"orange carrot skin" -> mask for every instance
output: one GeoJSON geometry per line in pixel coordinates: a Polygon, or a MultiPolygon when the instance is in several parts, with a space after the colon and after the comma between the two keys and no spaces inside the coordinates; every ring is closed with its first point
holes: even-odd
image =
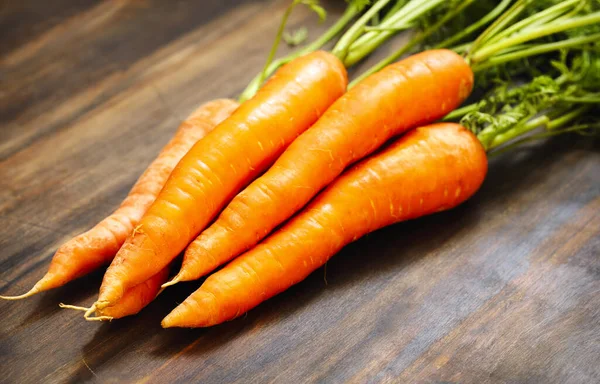
{"type": "Polygon", "coordinates": [[[305,209],[262,243],[233,261],[223,269],[209,276],[202,286],[163,320],[163,327],[201,327],[214,325],[235,318],[262,302],[304,279],[347,244],[370,232],[391,224],[455,207],[475,193],[482,183],[487,171],[487,161],[485,151],[474,135],[458,124],[442,123],[419,128],[408,133],[386,149],[353,167],[327,188],[305,209]]]}
{"type": "Polygon", "coordinates": [[[163,283],[168,279],[169,273],[169,267],[166,267],[157,274],[144,282],[133,287],[127,290],[123,296],[114,306],[106,307],[97,311],[96,315],[110,317],[113,319],[117,319],[136,314],[153,301],[159,292],[163,283]]]}
{"type": "Polygon", "coordinates": [[[164,185],[168,177],[179,161],[196,142],[203,137],[219,123],[229,116],[239,106],[236,101],[228,99],[219,99],[204,104],[194,111],[186,121],[182,123],[175,135],[140,177],[118,209],[87,232],[75,237],[59,247],[51,262],[48,273],[37,283],[32,291],[38,292],[61,286],[68,282],[88,273],[111,261],[160,191],[164,185]]]}
{"type": "Polygon", "coordinates": [[[256,244],[278,225],[291,216],[334,179],[349,165],[372,152],[392,137],[413,127],[439,119],[461,104],[473,89],[473,73],[463,58],[449,50],[433,50],[418,54],[393,64],[367,78],[336,101],[312,127],[296,139],[267,172],[256,180],[231,201],[212,225],[202,233],[187,249],[178,278],[183,281],[197,279],[256,244]]]}
{"type": "Polygon", "coordinates": [[[317,51],[296,59],[281,68],[258,92],[253,98],[244,103],[226,120],[203,140],[197,143],[176,167],[159,196],[142,219],[137,231],[128,238],[105,275],[97,304],[99,308],[117,301],[126,289],[138,284],[159,271],[187,246],[233,196],[237,192],[275,160],[287,146],[302,132],[311,126],[336,99],[344,93],[347,85],[347,75],[343,64],[334,56],[327,52],[317,51]]]}

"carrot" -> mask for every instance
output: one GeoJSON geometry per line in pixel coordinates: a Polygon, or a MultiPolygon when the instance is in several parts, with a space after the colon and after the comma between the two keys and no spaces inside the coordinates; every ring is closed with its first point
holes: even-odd
{"type": "Polygon", "coordinates": [[[451,123],[440,123],[416,129],[405,135],[388,148],[355,166],[335,181],[304,210],[262,243],[233,261],[223,269],[209,276],[202,286],[169,314],[162,322],[162,327],[201,327],[214,325],[235,318],[262,302],[304,279],[347,244],[370,232],[391,224],[455,207],[475,193],[483,181],[487,170],[487,159],[483,147],[474,135],[459,125],[451,123]]]}
{"type": "Polygon", "coordinates": [[[70,305],[60,304],[61,308],[80,310],[86,312],[86,320],[95,321],[109,321],[136,314],[151,302],[158,294],[161,288],[161,284],[165,282],[169,275],[169,267],[166,267],[157,274],[145,281],[127,290],[119,301],[115,305],[96,311],[96,317],[90,317],[92,311],[88,308],[70,305]]]}
{"type": "Polygon", "coordinates": [[[255,96],[241,105],[235,112],[204,139],[198,142],[180,162],[155,201],[141,220],[136,230],[124,243],[105,275],[95,307],[101,309],[117,302],[126,290],[144,281],[163,268],[194,239],[231,197],[275,160],[289,143],[316,121],[329,106],[345,91],[347,80],[345,68],[335,56],[321,50],[298,58],[285,65],[261,88],[255,96]]]}
{"type": "Polygon", "coordinates": [[[114,305],[97,311],[97,316],[110,320],[136,314],[153,300],[157,295],[161,288],[161,284],[169,277],[169,267],[165,267],[158,273],[147,280],[127,290],[122,298],[114,305]]]}
{"type": "Polygon", "coordinates": [[[267,172],[257,179],[231,201],[215,222],[198,237],[187,249],[180,272],[167,286],[180,281],[195,280],[253,246],[277,226],[296,212],[324,187],[337,177],[347,166],[374,151],[390,138],[403,132],[412,127],[439,119],[462,103],[472,89],[473,77],[471,70],[463,58],[448,50],[434,50],[418,54],[394,64],[367,78],[336,101],[317,123],[295,140],[267,172]]]}
{"type": "Polygon", "coordinates": [[[193,145],[233,112],[239,103],[229,99],[219,99],[204,104],[198,108],[183,122],[174,136],[137,181],[118,209],[90,230],[73,238],[61,246],[54,255],[47,273],[34,286],[29,292],[19,296],[0,296],[2,299],[13,300],[25,298],[40,292],[61,286],[68,282],[84,275],[111,261],[127,237],[132,231],[164,185],[171,172],[182,157],[193,145]]]}

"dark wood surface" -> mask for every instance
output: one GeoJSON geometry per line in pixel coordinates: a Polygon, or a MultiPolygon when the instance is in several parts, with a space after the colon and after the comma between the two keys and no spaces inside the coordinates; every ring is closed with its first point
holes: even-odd
{"type": "MultiPolygon", "coordinates": [[[[235,321],[208,329],[162,330],[158,322],[200,283],[182,284],[165,292],[138,316],[105,324],[84,322],[77,313],[59,309],[57,303],[90,304],[100,283],[101,272],[22,302],[0,302],[0,383],[115,382],[289,383],[306,382],[335,382],[592,383],[600,380],[600,146],[587,138],[561,138],[492,159],[486,184],[474,198],[452,211],[389,227],[352,244],[306,280],[235,321]]],[[[0,294],[22,294],[41,276],[58,244],[87,229],[113,210],[181,121],[196,105],[216,97],[234,97],[261,67],[286,1],[196,0],[65,1],[9,0],[0,4],[0,294]]],[[[300,9],[292,16],[292,26],[309,25],[314,36],[338,15],[343,3],[332,1],[325,4],[332,10],[328,22],[319,25],[307,11],[300,9]]]]}

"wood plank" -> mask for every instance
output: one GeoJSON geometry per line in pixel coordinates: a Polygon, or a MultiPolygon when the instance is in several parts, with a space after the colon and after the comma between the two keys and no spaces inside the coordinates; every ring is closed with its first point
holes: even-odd
{"type": "Polygon", "coordinates": [[[2,38],[0,45],[0,56],[4,56],[9,52],[28,44],[31,40],[35,40],[55,27],[64,23],[70,18],[94,6],[97,0],[82,0],[78,1],[64,0],[53,0],[53,9],[49,15],[47,8],[41,7],[38,0],[7,0],[0,3],[0,35],[2,38]]]}
{"type": "MultiPolygon", "coordinates": [[[[180,0],[171,2],[145,0],[141,1],[104,1],[76,15],[20,48],[8,53],[0,62],[3,81],[0,97],[0,121],[8,126],[0,132],[0,160],[28,145],[30,141],[63,127],[112,96],[123,91],[134,83],[137,75],[149,63],[138,65],[134,71],[127,71],[130,67],[163,46],[219,17],[229,7],[244,5],[242,0],[230,0],[223,2],[217,0],[203,1],[180,0]]],[[[208,28],[203,28],[204,33],[196,35],[196,45],[216,36],[208,28]]],[[[246,17],[250,18],[262,8],[261,2],[246,2],[251,9],[247,10],[246,17]]],[[[223,33],[234,26],[212,24],[213,32],[223,33]]]]}

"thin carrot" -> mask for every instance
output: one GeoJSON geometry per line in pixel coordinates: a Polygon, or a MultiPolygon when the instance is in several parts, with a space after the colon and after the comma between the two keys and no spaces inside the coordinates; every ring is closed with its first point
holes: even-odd
{"type": "Polygon", "coordinates": [[[337,177],[348,165],[362,158],[380,147],[387,140],[415,126],[439,119],[462,103],[471,91],[473,83],[472,71],[462,57],[448,50],[432,50],[415,55],[389,66],[364,80],[336,101],[317,123],[295,140],[267,172],[257,179],[231,201],[212,225],[202,233],[187,249],[181,270],[175,278],[164,287],[180,281],[195,280],[253,246],[277,226],[296,212],[324,187],[337,177]]]}
{"type": "Polygon", "coordinates": [[[96,315],[100,317],[115,319],[131,315],[136,314],[153,300],[157,295],[161,288],[161,284],[169,277],[169,267],[165,267],[158,273],[147,280],[127,290],[123,297],[114,305],[97,311],[96,315]]]}
{"type": "Polygon", "coordinates": [[[487,159],[483,147],[474,135],[461,126],[451,123],[440,123],[416,129],[405,135],[388,148],[353,167],[322,192],[309,206],[268,239],[207,278],[203,285],[165,318],[162,323],[163,327],[201,327],[214,325],[234,318],[302,280],[322,265],[345,245],[370,232],[391,224],[455,207],[475,193],[483,181],[487,170],[487,159]]]}
{"type": "Polygon", "coordinates": [[[59,247],[52,260],[48,272],[34,286],[29,292],[19,296],[0,296],[1,299],[14,300],[25,298],[40,292],[61,286],[96,269],[112,260],[127,237],[134,229],[143,215],[161,190],[171,172],[179,161],[193,145],[233,112],[238,107],[238,103],[229,99],[219,99],[204,104],[195,110],[181,125],[174,136],[140,177],[118,209],[90,230],[75,237],[59,247]]]}
{"type": "Polygon", "coordinates": [[[114,305],[100,310],[96,310],[96,316],[90,316],[93,312],[90,308],[67,305],[60,303],[61,308],[80,310],[86,312],[85,320],[94,321],[109,321],[136,314],[146,306],[157,296],[161,289],[161,284],[165,282],[169,275],[169,267],[166,267],[157,274],[145,281],[127,290],[119,301],[114,305]]]}
{"type": "Polygon", "coordinates": [[[261,88],[255,96],[241,105],[235,112],[204,139],[198,142],[179,163],[158,197],[141,220],[136,230],[123,245],[105,275],[95,307],[101,309],[117,302],[126,290],[144,281],[164,267],[197,236],[230,198],[259,173],[269,166],[298,135],[312,125],[323,113],[346,90],[347,78],[345,68],[335,56],[321,50],[298,58],[285,65],[261,88]]]}

